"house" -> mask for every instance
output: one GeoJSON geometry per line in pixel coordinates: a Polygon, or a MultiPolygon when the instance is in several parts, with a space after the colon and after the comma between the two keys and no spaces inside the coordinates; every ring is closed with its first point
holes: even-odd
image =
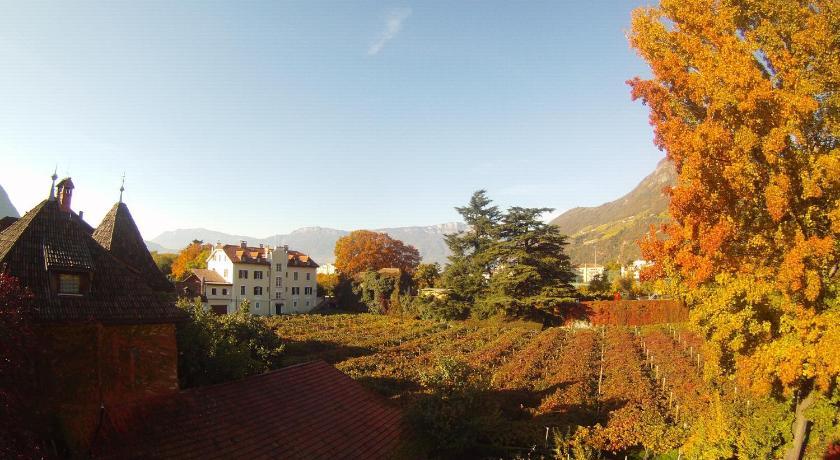
{"type": "MultiPolygon", "coordinates": [[[[32,292],[32,321],[39,349],[32,359],[37,373],[32,383],[41,397],[30,403],[44,433],[69,457],[140,458],[389,458],[400,445],[404,428],[400,410],[325,362],[307,363],[231,382],[183,391],[179,390],[176,324],[189,320],[185,313],[174,305],[175,292],[148,260],[140,233],[121,198],[95,230],[71,210],[72,182],[68,179],[59,183],[57,197],[52,188],[49,197],[0,232],[0,271],[15,277],[32,292]]],[[[299,254],[287,255],[287,266],[314,271],[315,266],[299,254]]]]}
{"type": "Polygon", "coordinates": [[[226,459],[280,458],[285,459],[335,459],[339,458],[370,459],[391,458],[400,448],[405,429],[400,410],[324,361],[315,361],[284,368],[232,382],[187,390],[138,406],[119,407],[110,412],[93,455],[97,458],[132,459],[163,458],[226,459]]]}
{"type": "Polygon", "coordinates": [[[638,281],[640,278],[640,273],[642,269],[648,266],[652,265],[652,262],[640,259],[634,261],[630,264],[626,266],[621,267],[621,277],[631,276],[638,281]]]}
{"type": "Polygon", "coordinates": [[[207,269],[192,270],[182,285],[193,295],[200,295],[208,307],[218,314],[233,313],[244,300],[249,300],[251,314],[266,316],[287,313],[301,313],[311,311],[317,304],[317,289],[316,272],[318,265],[307,255],[297,251],[289,250],[288,246],[269,246],[249,247],[244,240],[238,245],[217,244],[208,256],[207,269]]]}
{"type": "Polygon", "coordinates": [[[332,275],[337,273],[337,270],[334,264],[330,263],[325,264],[321,265],[317,268],[317,274],[332,275]]]}
{"type": "Polygon", "coordinates": [[[601,265],[584,263],[586,264],[575,266],[575,273],[576,275],[575,284],[587,284],[593,280],[597,276],[603,275],[605,271],[605,267],[601,265]]]}
{"type": "MultiPolygon", "coordinates": [[[[68,177],[57,185],[58,197],[52,191],[48,198],[0,232],[0,270],[15,277],[32,292],[32,313],[33,329],[39,344],[39,354],[32,359],[36,367],[36,384],[42,397],[33,403],[33,410],[44,415],[44,426],[54,427],[52,436],[63,439],[69,450],[83,451],[89,444],[96,430],[101,412],[114,404],[134,403],[178,391],[175,324],[187,318],[174,304],[172,295],[165,284],[148,285],[154,275],[141,259],[124,259],[123,251],[143,241],[112,242],[111,248],[104,247],[91,235],[95,231],[71,210],[73,183],[68,177]]],[[[108,233],[117,238],[140,237],[127,212],[101,227],[100,237],[108,233]]]]}

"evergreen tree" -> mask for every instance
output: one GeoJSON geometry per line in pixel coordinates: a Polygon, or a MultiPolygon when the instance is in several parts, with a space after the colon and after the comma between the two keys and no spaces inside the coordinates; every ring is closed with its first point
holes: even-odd
{"type": "Polygon", "coordinates": [[[472,301],[486,289],[492,269],[492,261],[486,251],[497,241],[499,228],[502,215],[497,206],[491,205],[492,201],[486,195],[486,190],[479,190],[473,194],[467,206],[455,208],[469,227],[467,231],[446,236],[445,240],[452,254],[449,258],[450,262],[443,275],[443,285],[453,290],[456,296],[463,300],[472,301]]]}
{"type": "Polygon", "coordinates": [[[476,307],[479,316],[491,316],[497,314],[513,316],[534,316],[540,313],[554,312],[573,297],[575,292],[571,284],[574,278],[569,257],[565,253],[566,238],[556,227],[545,223],[539,218],[543,213],[553,211],[549,208],[532,208],[512,207],[503,217],[498,229],[498,239],[485,251],[491,263],[492,273],[486,295],[477,300],[476,307]]]}

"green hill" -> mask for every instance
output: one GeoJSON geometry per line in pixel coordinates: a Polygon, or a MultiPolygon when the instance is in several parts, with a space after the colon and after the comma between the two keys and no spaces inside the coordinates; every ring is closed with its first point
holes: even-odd
{"type": "Polygon", "coordinates": [[[551,221],[570,237],[570,243],[567,249],[573,263],[593,262],[596,250],[598,263],[612,261],[625,262],[630,259],[639,259],[640,251],[636,242],[648,229],[651,224],[658,224],[667,220],[668,197],[663,194],[664,187],[676,184],[676,172],[669,160],[663,158],[652,173],[645,178],[628,194],[618,199],[596,207],[580,207],[569,210],[551,221]]]}

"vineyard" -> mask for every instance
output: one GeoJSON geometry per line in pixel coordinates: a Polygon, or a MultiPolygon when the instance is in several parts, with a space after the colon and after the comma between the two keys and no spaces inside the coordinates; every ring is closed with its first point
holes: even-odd
{"type": "MultiPolygon", "coordinates": [[[[608,326],[589,328],[532,328],[468,322],[437,323],[375,315],[309,316],[275,317],[267,320],[286,343],[285,364],[323,359],[370,388],[394,400],[411,414],[418,409],[456,412],[424,414],[423,424],[446,422],[436,427],[435,443],[446,444],[445,430],[468,431],[474,438],[474,446],[460,446],[471,454],[504,456],[567,453],[571,458],[583,452],[618,458],[628,455],[664,454],[689,458],[682,449],[691,444],[699,414],[720,411],[721,401],[731,407],[744,407],[750,403],[738,404],[737,389],[711,392],[702,379],[703,360],[698,352],[703,342],[680,325],[608,326]],[[474,389],[474,397],[458,399],[430,383],[444,369],[444,379],[453,380],[452,362],[467,370],[460,384],[474,389]],[[445,403],[430,401],[432,397],[453,398],[445,403]],[[457,413],[457,403],[471,405],[457,413]]],[[[768,446],[757,442],[750,452],[760,456],[768,446]]]]}

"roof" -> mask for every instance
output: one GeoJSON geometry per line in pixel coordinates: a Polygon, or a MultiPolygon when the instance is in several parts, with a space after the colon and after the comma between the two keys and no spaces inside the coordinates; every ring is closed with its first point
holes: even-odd
{"type": "Polygon", "coordinates": [[[400,410],[324,361],[315,361],[285,368],[232,382],[187,390],[134,406],[105,408],[107,416],[94,458],[158,458],[181,459],[274,458],[293,459],[344,458],[369,459],[390,457],[400,446],[405,430],[400,410]]]}
{"type": "Polygon", "coordinates": [[[205,269],[192,269],[190,274],[187,278],[194,276],[199,280],[204,279],[205,283],[212,284],[231,285],[232,283],[228,282],[219,274],[213,270],[205,269]]]}
{"type": "Polygon", "coordinates": [[[172,292],[174,287],[160,270],[154,261],[125,203],[119,202],[113,206],[93,233],[93,238],[114,256],[142,277],[151,288],[159,291],[172,292]]]}
{"type": "Polygon", "coordinates": [[[248,247],[243,247],[240,245],[224,245],[220,246],[217,246],[217,248],[221,247],[230,260],[234,263],[266,265],[270,265],[270,263],[265,257],[266,248],[248,247]]]}
{"type": "Polygon", "coordinates": [[[98,322],[119,324],[162,323],[184,320],[186,315],[175,306],[172,300],[148,287],[144,279],[117,259],[89,235],[72,213],[62,212],[56,200],[45,200],[0,233],[0,270],[18,278],[33,294],[33,313],[35,321],[54,322],[98,322]],[[78,296],[59,296],[51,287],[50,271],[67,272],[86,272],[91,274],[88,293],[78,296]]]}
{"type": "Polygon", "coordinates": [[[13,223],[19,219],[16,217],[8,216],[4,216],[6,217],[0,218],[0,232],[1,232],[6,228],[10,226],[13,223]]]}
{"type": "Polygon", "coordinates": [[[306,267],[317,268],[319,265],[307,255],[298,251],[288,250],[288,266],[295,267],[306,267]]]}

